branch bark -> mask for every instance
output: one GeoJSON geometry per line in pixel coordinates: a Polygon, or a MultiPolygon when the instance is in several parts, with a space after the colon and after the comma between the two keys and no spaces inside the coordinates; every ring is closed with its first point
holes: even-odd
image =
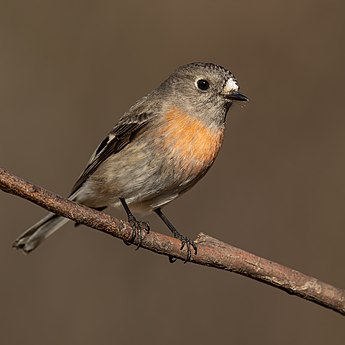
{"type": "MultiPolygon", "coordinates": [[[[345,290],[340,289],[297,271],[227,244],[200,232],[196,240],[198,247],[198,254],[193,256],[191,262],[197,264],[203,265],[237,273],[278,288],[286,292],[300,297],[345,315],[345,290]]],[[[10,173],[4,169],[0,167],[0,188],[5,192],[13,194],[33,202],[49,211],[53,212],[85,225],[126,241],[130,240],[132,229],[127,222],[114,218],[109,215],[89,208],[61,197],[41,187],[32,184],[10,173]]],[[[182,260],[186,260],[186,251],[180,251],[180,242],[174,238],[151,231],[143,239],[141,247],[159,254],[175,257],[182,260]]]]}

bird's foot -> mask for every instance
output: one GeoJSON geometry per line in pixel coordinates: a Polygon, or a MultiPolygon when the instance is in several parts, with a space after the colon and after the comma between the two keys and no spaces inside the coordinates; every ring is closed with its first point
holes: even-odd
{"type": "MultiPolygon", "coordinates": [[[[192,252],[191,248],[192,249],[193,247],[195,256],[197,253],[197,244],[186,236],[180,234],[179,232],[175,231],[174,233],[173,231],[173,236],[181,241],[181,245],[180,250],[183,250],[186,245],[187,251],[187,256],[184,262],[187,263],[185,262],[191,261],[192,252]]],[[[177,258],[169,257],[169,261],[172,263],[176,261],[176,259],[177,258]]]]}
{"type": "Polygon", "coordinates": [[[149,234],[150,228],[149,223],[136,220],[136,218],[132,215],[128,217],[128,222],[130,223],[132,230],[131,239],[130,237],[129,241],[124,240],[125,245],[130,245],[134,243],[135,239],[137,239],[137,246],[136,250],[138,250],[141,245],[142,241],[144,237],[143,235],[143,231],[144,231],[149,234]]]}

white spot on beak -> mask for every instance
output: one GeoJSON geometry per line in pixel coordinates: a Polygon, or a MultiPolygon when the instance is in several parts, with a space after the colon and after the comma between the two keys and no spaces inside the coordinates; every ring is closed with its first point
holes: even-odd
{"type": "Polygon", "coordinates": [[[225,85],[224,90],[225,93],[229,93],[233,91],[238,91],[239,87],[237,83],[234,79],[230,77],[227,81],[225,85]]]}

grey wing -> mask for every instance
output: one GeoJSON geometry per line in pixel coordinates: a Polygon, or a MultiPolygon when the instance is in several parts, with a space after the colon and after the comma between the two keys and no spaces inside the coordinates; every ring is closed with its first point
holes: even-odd
{"type": "Polygon", "coordinates": [[[154,113],[144,112],[146,113],[141,113],[135,116],[131,116],[123,117],[117,125],[113,129],[106,138],[102,141],[93,154],[90,159],[87,166],[76,182],[72,189],[71,196],[81,187],[88,178],[108,157],[121,151],[125,147],[148,125],[149,121],[154,117],[154,113]]]}

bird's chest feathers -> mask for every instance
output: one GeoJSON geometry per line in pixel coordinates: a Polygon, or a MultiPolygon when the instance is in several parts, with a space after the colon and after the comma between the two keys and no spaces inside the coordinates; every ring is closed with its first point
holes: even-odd
{"type": "Polygon", "coordinates": [[[218,153],[222,142],[224,132],[223,128],[219,129],[214,129],[207,126],[200,120],[183,112],[176,108],[172,108],[165,116],[164,124],[161,128],[160,138],[162,138],[163,147],[171,160],[175,160],[178,164],[180,168],[197,174],[208,168],[212,164],[218,153]]]}

